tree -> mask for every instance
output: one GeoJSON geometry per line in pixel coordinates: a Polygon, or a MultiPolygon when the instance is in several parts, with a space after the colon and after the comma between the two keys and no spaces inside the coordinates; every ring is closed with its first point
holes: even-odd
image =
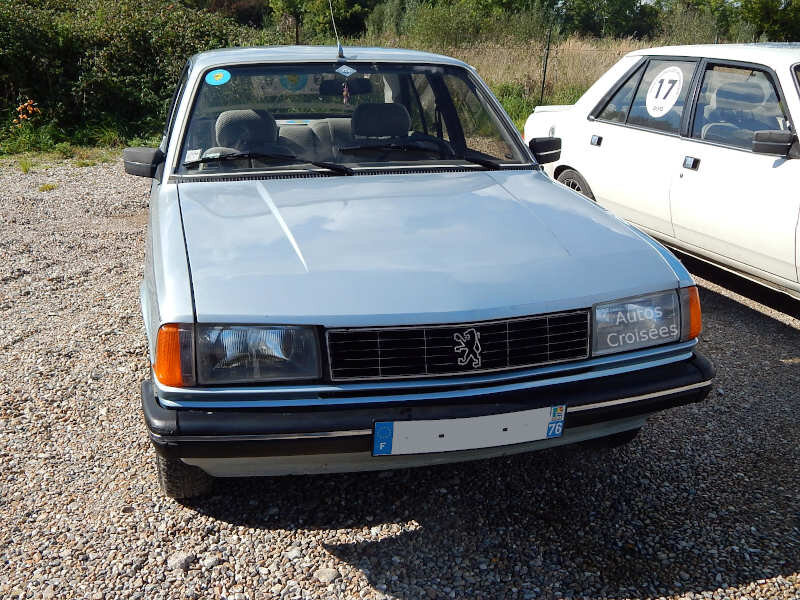
{"type": "Polygon", "coordinates": [[[628,36],[643,37],[651,34],[655,27],[656,16],[654,7],[639,0],[566,0],[563,5],[565,30],[572,32],[599,37],[611,36],[616,37],[624,37],[628,36]]]}
{"type": "Polygon", "coordinates": [[[277,24],[283,19],[288,18],[292,20],[295,33],[295,44],[300,44],[300,29],[304,15],[306,2],[302,0],[269,0],[269,4],[271,9],[275,15],[277,24]]]}
{"type": "Polygon", "coordinates": [[[763,36],[770,40],[779,41],[800,41],[800,0],[742,0],[741,9],[744,20],[754,26],[755,38],[759,39],[763,36]]]}

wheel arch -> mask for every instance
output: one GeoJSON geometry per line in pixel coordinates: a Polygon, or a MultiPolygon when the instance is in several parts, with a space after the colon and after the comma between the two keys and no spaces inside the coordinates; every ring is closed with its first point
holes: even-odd
{"type": "Polygon", "coordinates": [[[574,170],[579,173],[581,172],[579,170],[567,164],[559,164],[555,169],[553,174],[553,178],[556,179],[566,170],[570,169],[574,170]]]}

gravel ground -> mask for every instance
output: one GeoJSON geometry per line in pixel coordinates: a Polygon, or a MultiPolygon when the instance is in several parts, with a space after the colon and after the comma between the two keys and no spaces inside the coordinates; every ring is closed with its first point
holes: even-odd
{"type": "Polygon", "coordinates": [[[388,473],[222,481],[212,498],[183,506],[160,496],[138,403],[138,382],[148,374],[137,287],[142,266],[148,183],[124,175],[120,163],[85,168],[57,167],[25,174],[7,167],[0,169],[0,341],[4,356],[0,388],[0,597],[5,598],[493,598],[800,598],[800,334],[800,303],[755,288],[745,296],[717,284],[700,279],[705,316],[704,349],[718,367],[717,389],[705,403],[660,414],[629,447],[605,451],[567,448],[484,462],[388,473]],[[44,182],[58,185],[50,192],[36,191],[44,182]]]}

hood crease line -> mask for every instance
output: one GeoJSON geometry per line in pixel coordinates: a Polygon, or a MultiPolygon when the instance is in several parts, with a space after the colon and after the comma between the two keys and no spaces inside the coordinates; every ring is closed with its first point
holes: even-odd
{"type": "Polygon", "coordinates": [[[310,272],[303,255],[295,238],[271,197],[268,191],[262,182],[257,182],[257,189],[262,199],[268,207],[270,211],[274,216],[288,240],[292,246],[297,256],[304,267],[306,272],[310,272]]]}

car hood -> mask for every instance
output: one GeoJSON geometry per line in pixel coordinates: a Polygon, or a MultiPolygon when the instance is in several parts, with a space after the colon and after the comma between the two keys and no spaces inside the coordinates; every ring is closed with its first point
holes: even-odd
{"type": "Polygon", "coordinates": [[[635,231],[589,201],[535,171],[480,171],[461,173],[399,174],[179,183],[179,195],[198,322],[286,323],[346,326],[474,321],[587,307],[599,301],[678,287],[678,278],[659,252],[635,231]]]}

